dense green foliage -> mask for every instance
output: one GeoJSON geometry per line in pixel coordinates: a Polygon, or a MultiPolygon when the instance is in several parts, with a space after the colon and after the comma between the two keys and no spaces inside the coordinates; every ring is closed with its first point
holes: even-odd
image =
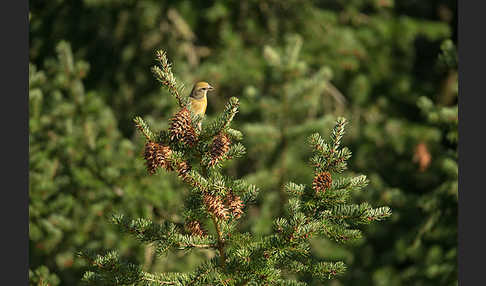
{"type": "Polygon", "coordinates": [[[379,254],[380,260],[372,261],[365,256],[357,257],[356,265],[362,265],[364,269],[374,269],[373,276],[366,272],[356,272],[354,276],[348,276],[349,281],[360,279],[374,285],[457,285],[457,221],[458,187],[457,144],[458,135],[457,76],[457,66],[454,46],[449,40],[442,45],[443,51],[436,65],[437,69],[446,71],[446,78],[442,83],[442,88],[434,94],[428,94],[418,97],[415,104],[420,112],[415,120],[392,114],[381,116],[392,107],[390,101],[383,98],[368,111],[375,114],[374,118],[366,122],[356,135],[362,141],[353,148],[356,159],[357,170],[368,170],[372,191],[363,194],[362,199],[383,203],[392,206],[395,216],[391,223],[390,229],[385,231],[372,228],[367,236],[371,240],[356,250],[362,253],[379,254]],[[441,102],[449,101],[448,106],[441,102]],[[446,59],[453,62],[447,64],[446,59]]]}
{"type": "Polygon", "coordinates": [[[180,212],[184,189],[175,177],[163,173],[147,178],[143,167],[141,138],[135,134],[131,118],[141,114],[155,130],[167,128],[164,118],[176,111],[176,103],[153,79],[149,71],[155,50],[164,48],[176,64],[173,72],[188,86],[198,79],[209,81],[217,90],[209,99],[207,121],[222,111],[229,97],[238,96],[241,107],[234,126],[246,135],[243,142],[248,152],[247,159],[228,162],[225,174],[244,179],[262,188],[256,203],[250,207],[243,229],[264,235],[270,233],[272,219],[281,214],[286,197],[284,182],[309,183],[313,170],[305,163],[311,154],[303,140],[316,131],[326,138],[337,115],[345,115],[351,122],[347,137],[343,139],[353,153],[349,174],[364,173],[370,177],[370,186],[354,198],[375,205],[389,205],[395,213],[390,220],[376,227],[365,227],[364,240],[355,245],[339,247],[327,240],[315,240],[318,258],[344,261],[348,266],[347,274],[332,282],[337,285],[407,285],[457,285],[457,65],[455,51],[456,2],[452,1],[369,0],[289,1],[262,0],[244,1],[179,1],[63,0],[57,1],[30,1],[30,160],[30,265],[33,277],[44,277],[56,284],[55,274],[60,280],[60,285],[77,285],[86,266],[74,253],[87,247],[96,250],[117,248],[127,260],[143,262],[146,270],[169,271],[193,271],[206,254],[182,256],[177,259],[153,259],[151,248],[145,249],[110,226],[106,215],[115,212],[158,220],[169,217],[176,221],[184,221],[180,212]],[[70,56],[71,51],[62,39],[70,43],[74,57],[70,56]]]}

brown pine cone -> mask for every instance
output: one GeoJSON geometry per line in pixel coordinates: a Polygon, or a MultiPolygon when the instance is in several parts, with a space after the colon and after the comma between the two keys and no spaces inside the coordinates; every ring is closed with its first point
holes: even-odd
{"type": "Polygon", "coordinates": [[[172,151],[168,146],[164,146],[160,144],[153,142],[149,142],[145,143],[144,158],[146,162],[147,170],[149,174],[155,174],[157,168],[162,167],[169,171],[171,170],[170,162],[167,159],[170,155],[172,151]]]}
{"type": "Polygon", "coordinates": [[[328,172],[322,172],[318,174],[314,178],[312,186],[315,191],[318,192],[324,192],[331,187],[332,183],[332,178],[330,173],[328,172]]]}
{"type": "Polygon", "coordinates": [[[225,202],[226,206],[235,218],[240,218],[243,213],[243,210],[242,210],[244,206],[243,202],[240,197],[235,195],[231,192],[230,192],[226,195],[225,202]]]}
{"type": "Polygon", "coordinates": [[[170,126],[169,128],[170,138],[172,141],[176,140],[180,141],[189,146],[193,146],[197,142],[198,138],[197,139],[197,134],[192,125],[192,122],[190,112],[187,108],[183,108],[174,115],[170,120],[170,126]]]}
{"type": "Polygon", "coordinates": [[[191,167],[187,162],[183,161],[179,163],[177,167],[178,176],[183,180],[186,181],[188,178],[188,173],[191,169],[191,167]]]}
{"type": "Polygon", "coordinates": [[[199,221],[195,220],[186,224],[186,228],[192,235],[201,236],[206,236],[206,232],[199,221]]]}
{"type": "Polygon", "coordinates": [[[225,154],[229,151],[231,143],[231,141],[227,135],[223,133],[222,133],[215,137],[215,138],[212,143],[210,154],[211,159],[209,163],[209,166],[213,166],[220,161],[225,154]]]}
{"type": "Polygon", "coordinates": [[[203,200],[205,204],[208,211],[209,212],[219,219],[226,219],[228,214],[228,209],[226,209],[220,198],[218,196],[214,196],[209,194],[205,194],[203,198],[203,200]]]}

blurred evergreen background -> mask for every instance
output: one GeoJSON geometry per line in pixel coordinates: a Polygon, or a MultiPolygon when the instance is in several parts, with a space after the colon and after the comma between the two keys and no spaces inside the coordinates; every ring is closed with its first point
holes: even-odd
{"type": "MultiPolygon", "coordinates": [[[[150,73],[156,49],[165,49],[174,65],[174,73],[189,93],[194,81],[206,80],[217,89],[209,97],[207,118],[222,110],[228,98],[236,95],[242,102],[234,124],[244,133],[248,156],[229,165],[224,171],[231,175],[245,178],[262,189],[257,203],[247,208],[248,215],[241,228],[258,234],[270,232],[271,218],[280,213],[284,194],[281,187],[287,182],[310,183],[313,175],[308,162],[310,151],[303,142],[314,131],[327,137],[337,115],[346,116],[351,122],[344,140],[354,154],[350,162],[350,172],[366,174],[372,183],[363,192],[355,195],[356,200],[366,200],[375,205],[389,205],[393,211],[392,218],[384,223],[365,227],[365,238],[358,244],[341,246],[325,240],[315,240],[314,255],[347,262],[349,268],[345,275],[328,283],[334,285],[457,285],[457,56],[457,2],[450,0],[313,0],[183,1],[125,0],[30,1],[29,136],[30,285],[79,285],[87,264],[75,255],[78,250],[92,249],[98,252],[117,248],[127,260],[140,262],[150,271],[188,271],[207,258],[208,253],[202,252],[189,255],[171,254],[167,257],[155,257],[151,249],[118,232],[109,222],[111,213],[123,213],[132,216],[181,221],[184,188],[175,177],[162,173],[148,177],[142,158],[143,140],[136,133],[131,118],[140,114],[156,129],[167,127],[167,118],[176,111],[176,103],[150,73]]],[[[311,285],[321,285],[307,277],[300,277],[311,285]]]]}

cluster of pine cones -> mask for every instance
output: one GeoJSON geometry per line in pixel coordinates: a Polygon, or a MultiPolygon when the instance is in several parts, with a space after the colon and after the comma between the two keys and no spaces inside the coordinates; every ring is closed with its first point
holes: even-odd
{"type": "MultiPolygon", "coordinates": [[[[191,169],[190,165],[185,162],[178,163],[177,166],[172,166],[169,161],[169,158],[172,152],[169,146],[165,146],[154,142],[146,142],[144,156],[149,174],[155,174],[157,168],[162,167],[168,171],[172,171],[175,169],[183,180],[187,180],[187,174],[191,169]]],[[[190,112],[187,108],[183,108],[170,119],[170,125],[169,130],[170,140],[180,142],[190,147],[194,146],[198,141],[198,135],[192,123],[190,112]]],[[[229,150],[231,145],[231,139],[224,133],[219,133],[213,140],[209,151],[210,159],[208,165],[210,167],[215,165],[222,160],[229,150]]]]}
{"type": "Polygon", "coordinates": [[[229,214],[236,218],[240,218],[241,214],[243,213],[242,209],[244,205],[240,197],[235,195],[231,192],[225,196],[224,202],[219,196],[209,194],[205,194],[203,198],[204,203],[206,206],[208,211],[213,214],[217,218],[223,220],[227,219],[229,214]]]}
{"type": "MultiPolygon", "coordinates": [[[[205,205],[208,212],[218,219],[223,220],[228,219],[228,216],[231,215],[236,219],[240,218],[243,213],[244,204],[240,197],[230,192],[225,196],[224,202],[220,197],[216,195],[206,194],[203,197],[203,201],[205,205]]],[[[186,228],[192,235],[203,236],[207,233],[200,222],[196,220],[192,220],[186,224],[186,228]]]]}
{"type": "MultiPolygon", "coordinates": [[[[192,168],[186,161],[171,163],[170,157],[172,153],[171,148],[158,143],[149,141],[145,144],[144,158],[146,162],[147,170],[149,174],[155,174],[158,168],[162,168],[168,171],[176,171],[181,179],[186,182],[190,180],[189,172],[192,168]]],[[[237,219],[242,216],[244,204],[240,197],[230,192],[223,199],[218,195],[204,194],[203,201],[208,211],[216,218],[222,220],[226,220],[230,215],[237,219]]],[[[183,108],[170,119],[169,134],[169,139],[173,142],[180,142],[189,147],[195,146],[198,141],[198,133],[193,126],[191,118],[190,112],[187,108],[183,108]]],[[[213,140],[209,149],[209,159],[208,166],[210,167],[215,165],[222,160],[229,150],[232,142],[226,133],[219,133],[213,140]]],[[[204,237],[207,233],[200,222],[195,219],[186,223],[186,228],[191,234],[204,237]]]]}

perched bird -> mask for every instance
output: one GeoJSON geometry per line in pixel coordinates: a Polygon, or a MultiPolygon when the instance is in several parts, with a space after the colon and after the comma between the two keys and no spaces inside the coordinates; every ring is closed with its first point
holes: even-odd
{"type": "MultiPolygon", "coordinates": [[[[211,85],[206,82],[199,82],[194,85],[190,95],[191,107],[191,108],[194,114],[203,116],[205,113],[207,105],[207,92],[214,89],[211,85]]],[[[199,123],[199,129],[201,129],[201,123],[199,123]]]]}

